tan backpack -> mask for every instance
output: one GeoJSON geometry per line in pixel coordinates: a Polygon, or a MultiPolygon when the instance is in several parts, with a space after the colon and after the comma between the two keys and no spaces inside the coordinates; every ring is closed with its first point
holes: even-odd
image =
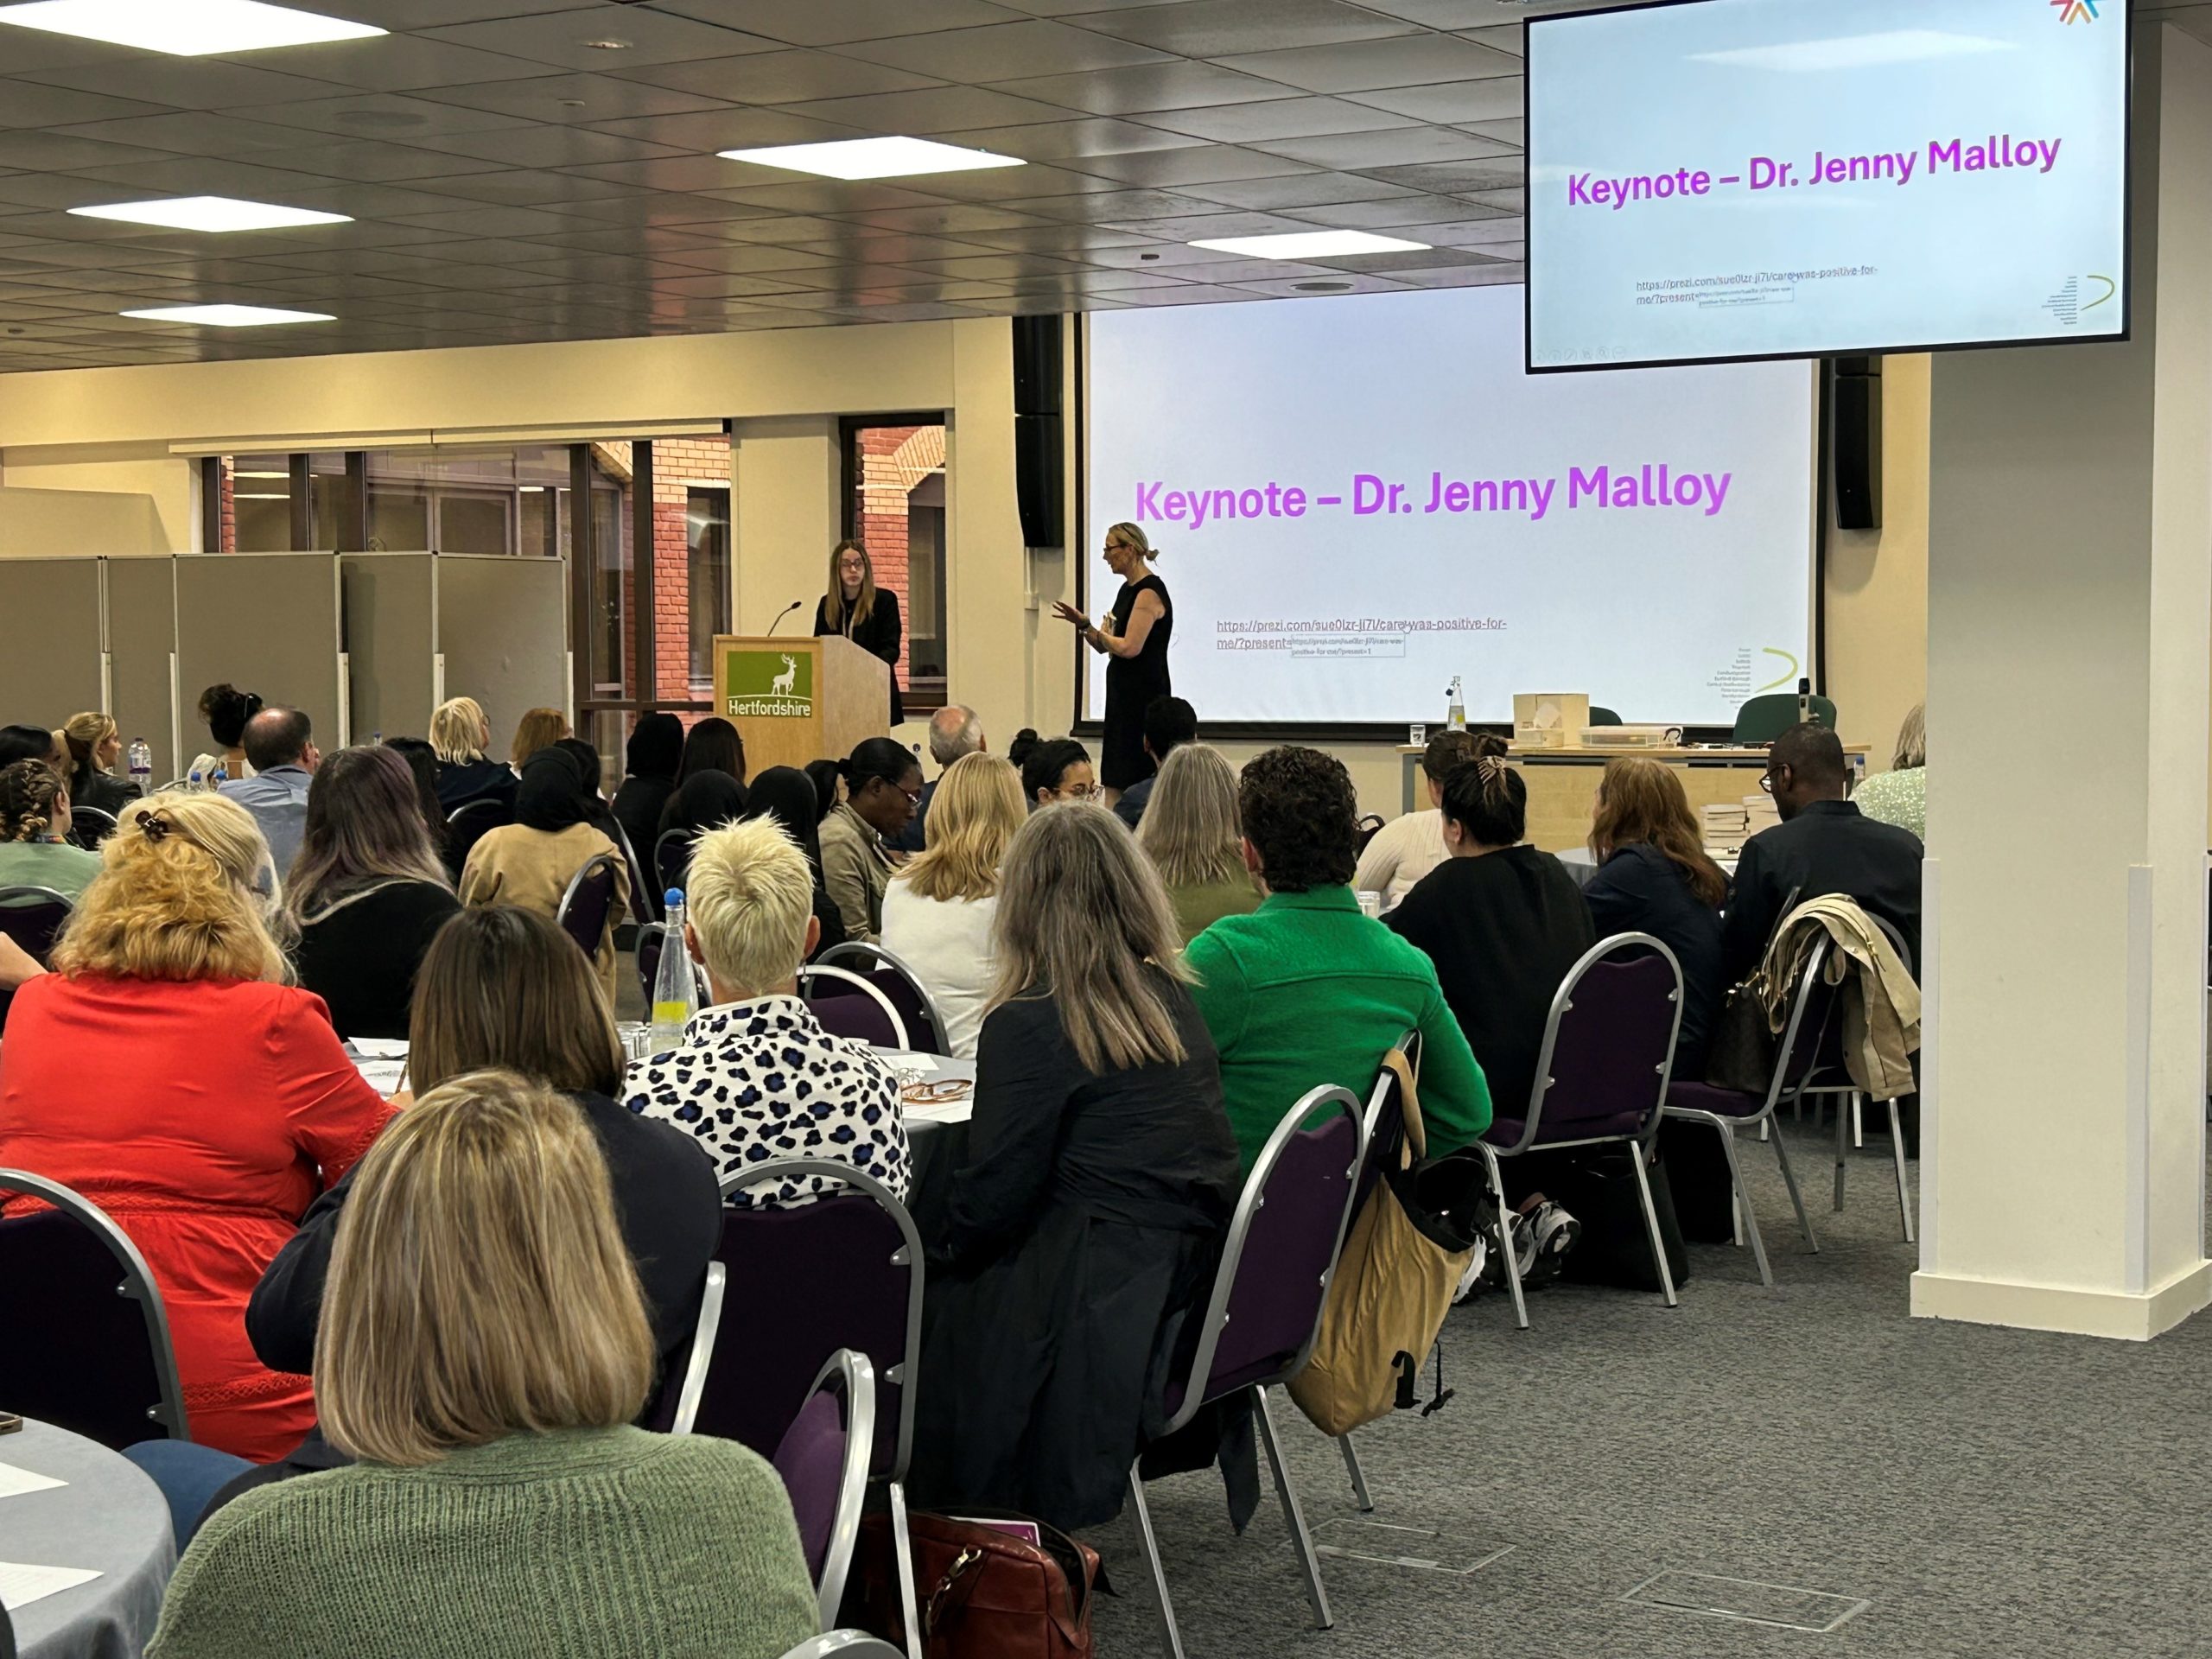
{"type": "Polygon", "coordinates": [[[1288,1383],[1289,1393],[1311,1421],[1325,1433],[1338,1437],[1412,1402],[1412,1383],[1434,1343],[1472,1252],[1452,1248],[1414,1198],[1414,1174],[1425,1154],[1425,1133],[1410,1065],[1403,1053],[1394,1049],[1382,1064],[1397,1077],[1405,1134],[1396,1159],[1375,1183],[1345,1237],[1308,1364],[1288,1383]]]}

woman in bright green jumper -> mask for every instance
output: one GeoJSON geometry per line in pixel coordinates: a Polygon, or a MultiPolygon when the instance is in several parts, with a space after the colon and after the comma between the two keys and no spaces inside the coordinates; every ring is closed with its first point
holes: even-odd
{"type": "Polygon", "coordinates": [[[770,1466],[729,1440],[654,1435],[632,1427],[653,1377],[653,1340],[595,1138],[574,1103],[507,1071],[480,1071],[434,1089],[397,1120],[363,1160],[339,1228],[316,1343],[315,1376],[323,1433],[359,1463],[251,1491],[207,1519],[170,1584],[149,1659],[541,1659],[551,1656],[772,1659],[816,1631],[817,1610],[787,1496],[770,1466]]]}

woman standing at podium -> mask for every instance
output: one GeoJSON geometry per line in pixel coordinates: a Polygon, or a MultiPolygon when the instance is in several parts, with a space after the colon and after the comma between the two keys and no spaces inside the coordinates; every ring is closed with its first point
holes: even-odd
{"type": "Polygon", "coordinates": [[[813,632],[817,636],[842,635],[890,665],[888,726],[895,727],[903,721],[903,701],[897,672],[902,639],[902,623],[897,594],[875,585],[871,558],[860,542],[841,540],[832,550],[826,593],[818,602],[813,632]]]}
{"type": "Polygon", "coordinates": [[[1106,532],[1103,554],[1109,569],[1122,581],[1108,623],[1097,626],[1070,604],[1056,602],[1057,614],[1077,626],[1080,637],[1094,650],[1109,656],[1099,779],[1109,799],[1155,771],[1157,763],[1145,753],[1142,734],[1143,711],[1152,700],[1172,693],[1168,654],[1173,620],[1172,601],[1163,582],[1149,566],[1154,554],[1141,527],[1127,522],[1113,524],[1106,532]]]}

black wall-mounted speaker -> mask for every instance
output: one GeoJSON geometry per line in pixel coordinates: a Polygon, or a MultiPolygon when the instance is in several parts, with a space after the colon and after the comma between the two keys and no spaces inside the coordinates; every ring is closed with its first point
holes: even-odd
{"type": "Polygon", "coordinates": [[[1828,359],[1830,480],[1837,526],[1845,530],[1872,530],[1881,528],[1882,467],[1882,359],[1878,357],[1846,357],[1828,359]]]}
{"type": "Polygon", "coordinates": [[[1062,400],[1064,319],[1058,315],[1020,316],[1012,319],[1017,489],[1019,512],[1026,546],[1056,549],[1065,543],[1065,441],[1062,400]]]}

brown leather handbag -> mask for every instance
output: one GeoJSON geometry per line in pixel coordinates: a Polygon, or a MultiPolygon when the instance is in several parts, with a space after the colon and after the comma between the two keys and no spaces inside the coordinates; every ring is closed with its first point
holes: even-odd
{"type": "MultiPolygon", "coordinates": [[[[1094,1651],[1090,1615],[1101,1560],[1096,1551],[1048,1525],[1008,1513],[995,1517],[1035,1525],[1039,1545],[972,1521],[916,1511],[908,1517],[925,1659],[1090,1659],[1094,1651]]],[[[887,1515],[867,1516],[861,1542],[860,1615],[855,1623],[903,1648],[906,1644],[895,1558],[887,1515]]]]}

